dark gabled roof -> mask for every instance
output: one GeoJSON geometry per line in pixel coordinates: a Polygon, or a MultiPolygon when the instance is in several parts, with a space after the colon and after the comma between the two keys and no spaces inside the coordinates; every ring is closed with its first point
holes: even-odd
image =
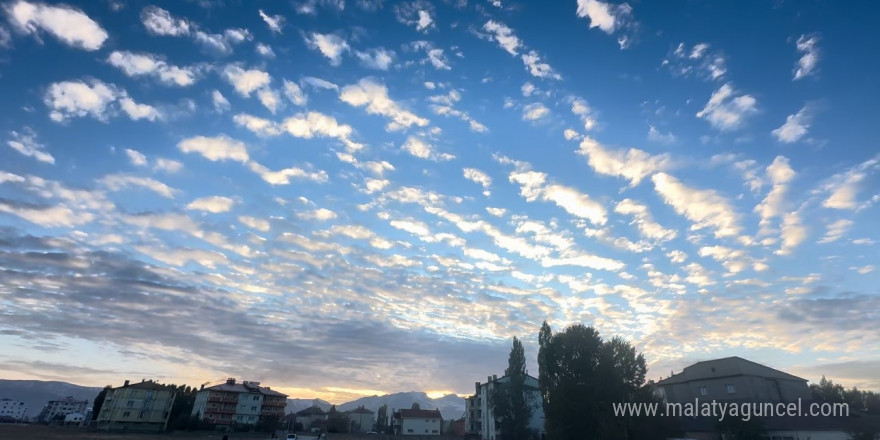
{"type": "Polygon", "coordinates": [[[287,395],[270,389],[266,387],[245,383],[224,383],[204,388],[204,390],[239,393],[257,393],[269,396],[284,397],[288,397],[287,395]]]}
{"type": "Polygon", "coordinates": [[[355,409],[347,411],[345,412],[352,414],[374,414],[374,412],[361,406],[355,409]]]}
{"type": "Polygon", "coordinates": [[[754,376],[805,382],[808,380],[738,357],[731,357],[699,362],[684,368],[682,372],[657,382],[656,385],[667,385],[725,377],[740,376],[754,376]]]}
{"type": "Polygon", "coordinates": [[[151,380],[133,383],[116,388],[118,389],[123,388],[144,389],[148,390],[171,391],[176,391],[176,388],[174,386],[161,384],[151,380]]]}
{"type": "Polygon", "coordinates": [[[316,405],[311,407],[310,407],[297,412],[296,415],[308,416],[309,415],[326,415],[327,413],[321,409],[321,408],[316,405]]]}
{"type": "Polygon", "coordinates": [[[442,419],[442,415],[438,409],[431,410],[415,409],[400,409],[395,415],[396,417],[403,418],[413,418],[442,419]]]}

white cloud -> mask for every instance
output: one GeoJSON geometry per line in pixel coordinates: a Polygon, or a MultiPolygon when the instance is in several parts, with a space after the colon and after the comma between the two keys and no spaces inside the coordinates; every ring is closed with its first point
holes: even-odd
{"type": "Polygon", "coordinates": [[[47,32],[69,46],[91,51],[100,49],[108,37],[107,32],[96,22],[90,18],[81,10],[66,6],[53,6],[20,0],[5,7],[10,23],[23,32],[38,35],[39,29],[47,32]]]}
{"type": "Polygon", "coordinates": [[[221,34],[211,33],[200,30],[195,31],[193,35],[194,41],[202,46],[206,51],[220,55],[229,55],[233,50],[233,45],[248,41],[253,38],[252,34],[248,30],[240,28],[227,29],[221,34]]]}
{"type": "Polygon", "coordinates": [[[302,82],[316,89],[339,90],[339,88],[336,84],[326,80],[319,78],[308,76],[302,77],[302,82]]]}
{"type": "Polygon", "coordinates": [[[307,220],[311,220],[326,221],[335,219],[339,216],[334,212],[325,208],[320,208],[315,210],[298,212],[296,215],[299,218],[307,220]]]}
{"type": "Polygon", "coordinates": [[[607,220],[607,211],[603,206],[586,195],[573,188],[556,184],[546,184],[547,174],[529,170],[527,166],[519,165],[517,170],[508,175],[510,182],[519,184],[521,188],[520,194],[529,202],[539,199],[552,202],[573,216],[586,219],[596,225],[604,225],[607,220]]]}
{"type": "Polygon", "coordinates": [[[434,7],[430,2],[422,0],[418,0],[411,2],[403,2],[395,5],[394,10],[396,18],[399,22],[408,26],[413,26],[417,31],[426,33],[431,29],[436,27],[433,16],[434,7]]]}
{"type": "Polygon", "coordinates": [[[492,38],[505,50],[512,55],[518,55],[518,50],[522,44],[520,40],[514,35],[512,29],[502,23],[491,20],[484,24],[483,29],[491,34],[492,38]]]}
{"type": "Polygon", "coordinates": [[[823,244],[833,242],[841,238],[850,228],[854,223],[853,221],[845,219],[841,219],[827,225],[826,234],[817,243],[823,244]]]}
{"type": "Polygon", "coordinates": [[[233,120],[237,125],[242,126],[261,137],[270,137],[279,135],[283,130],[273,121],[247,114],[241,113],[234,116],[233,120]]]}
{"type": "Polygon", "coordinates": [[[830,193],[829,197],[822,203],[822,207],[844,210],[853,210],[858,209],[860,205],[856,202],[856,197],[861,189],[863,181],[867,178],[869,174],[880,168],[880,154],[871,159],[844,172],[837,174],[830,178],[828,183],[824,184],[820,189],[824,192],[830,193]]]}
{"type": "Polygon", "coordinates": [[[328,181],[328,176],[326,172],[322,170],[316,171],[311,171],[296,167],[287,168],[276,171],[272,171],[266,167],[255,162],[250,162],[249,167],[252,171],[258,174],[263,180],[272,185],[285,185],[289,184],[291,179],[300,179],[307,180],[319,183],[323,183],[328,181]]]}
{"type": "Polygon", "coordinates": [[[211,161],[220,161],[231,160],[244,163],[248,161],[249,157],[246,145],[242,142],[222,135],[214,137],[197,136],[185,139],[178,143],[178,147],[182,152],[189,153],[199,153],[207,159],[211,161]]]}
{"type": "Polygon", "coordinates": [[[648,207],[630,199],[624,199],[615,206],[615,212],[626,215],[632,215],[633,219],[632,223],[636,225],[642,236],[651,240],[658,242],[662,242],[670,240],[677,236],[677,231],[664,228],[654,220],[648,209],[648,207]]]}
{"type": "Polygon", "coordinates": [[[195,210],[213,213],[221,213],[230,211],[236,202],[233,199],[221,196],[210,196],[208,197],[198,198],[189,203],[186,207],[187,210],[195,210]]]}
{"type": "Polygon", "coordinates": [[[178,18],[171,15],[169,11],[155,6],[146,6],[141,13],[141,21],[149,32],[156,35],[171,36],[179,36],[188,35],[193,27],[187,20],[178,18]]]}
{"type": "Polygon", "coordinates": [[[353,132],[352,126],[340,123],[334,118],[318,112],[309,112],[306,114],[300,113],[286,119],[281,123],[281,127],[291,135],[295,137],[310,139],[314,137],[330,137],[335,138],[343,142],[350,151],[358,150],[364,147],[350,139],[353,132]]]}
{"type": "Polygon", "coordinates": [[[170,187],[163,183],[151,178],[140,177],[122,174],[108,175],[100,179],[100,183],[112,191],[118,191],[132,187],[139,187],[150,190],[166,198],[172,198],[180,191],[170,187]]]}
{"type": "Polygon", "coordinates": [[[255,47],[256,52],[260,55],[266,58],[272,59],[276,56],[273,50],[269,44],[258,43],[255,47]]]}
{"type": "Polygon", "coordinates": [[[282,15],[277,15],[271,16],[267,14],[261,9],[258,12],[260,16],[270,29],[274,33],[282,33],[282,28],[284,24],[285,20],[282,15]]]}
{"type": "Polygon", "coordinates": [[[794,73],[793,80],[797,80],[813,74],[820,58],[818,46],[819,36],[813,36],[801,35],[796,42],[796,47],[798,52],[802,53],[801,57],[798,61],[794,73]]]}
{"type": "Polygon", "coordinates": [[[854,267],[850,267],[850,269],[855,271],[860,274],[865,275],[872,272],[876,269],[876,267],[872,265],[864,265],[866,266],[854,267]]]}
{"type": "Polygon", "coordinates": [[[555,72],[549,64],[542,62],[540,57],[536,51],[532,50],[527,53],[522,55],[521,58],[528,72],[533,76],[540,78],[546,78],[560,80],[562,79],[561,75],[555,72]]]}
{"type": "Polygon", "coordinates": [[[523,109],[522,119],[529,121],[536,121],[541,119],[549,115],[550,111],[546,106],[541,103],[533,103],[526,105],[523,109]]]}
{"type": "Polygon", "coordinates": [[[129,77],[142,76],[150,75],[155,76],[164,84],[180,86],[188,86],[194,84],[196,81],[197,70],[193,68],[183,68],[169,64],[163,60],[151,54],[139,54],[126,51],[114,51],[107,58],[108,63],[120,69],[129,77]]]}
{"type": "Polygon", "coordinates": [[[696,75],[702,79],[714,81],[722,78],[727,73],[726,60],[723,54],[719,51],[709,51],[710,45],[706,43],[699,43],[694,45],[691,50],[687,50],[686,44],[682,42],[676,48],[660,65],[667,67],[674,76],[685,76],[696,75]]]}
{"type": "Polygon", "coordinates": [[[221,92],[215,89],[212,93],[212,102],[214,107],[217,112],[223,112],[228,111],[231,107],[230,102],[225,98],[221,92]]]}
{"type": "Polygon", "coordinates": [[[713,190],[701,190],[688,187],[672,176],[661,172],[652,177],[656,192],[661,195],[667,205],[672,206],[677,213],[686,217],[693,222],[690,230],[698,230],[708,228],[712,228],[716,237],[728,237],[737,235],[741,230],[739,223],[739,217],[728,201],[713,190]]]}
{"type": "Polygon", "coordinates": [[[416,157],[433,161],[446,161],[454,159],[456,156],[444,153],[438,153],[435,151],[433,146],[424,140],[410,135],[401,147],[401,149],[416,157]]]}
{"type": "Polygon", "coordinates": [[[654,125],[649,125],[649,132],[647,137],[649,141],[651,141],[667,145],[675,143],[676,137],[672,132],[663,133],[657,129],[654,125]]]}
{"type": "Polygon", "coordinates": [[[490,176],[484,172],[478,169],[474,168],[464,168],[463,173],[464,177],[476,183],[481,185],[484,189],[483,195],[489,196],[489,188],[492,184],[492,180],[490,176]]]}
{"type": "Polygon", "coordinates": [[[267,220],[254,217],[250,216],[239,216],[238,219],[239,222],[253,229],[263,232],[268,232],[270,229],[270,224],[267,220]]]}
{"type": "Polygon", "coordinates": [[[704,108],[695,115],[698,117],[706,120],[714,127],[722,131],[727,131],[736,129],[740,127],[746,118],[758,112],[756,107],[757,101],[750,95],[742,95],[734,97],[735,92],[731,84],[727,83],[714,92],[704,108]]]}
{"type": "Polygon", "coordinates": [[[597,0],[577,0],[577,16],[588,19],[590,22],[589,28],[593,28],[597,27],[608,34],[612,34],[616,26],[616,21],[611,6],[607,3],[597,0]]]}
{"type": "Polygon", "coordinates": [[[767,233],[771,218],[782,216],[783,212],[784,198],[790,183],[794,178],[796,174],[789,165],[788,159],[782,156],[777,156],[774,160],[772,164],[767,167],[766,171],[768,179],[772,184],[772,188],[763,201],[754,208],[754,212],[758,213],[761,218],[760,224],[762,233],[767,233]]]}
{"type": "Polygon", "coordinates": [[[285,79],[283,82],[283,86],[284,94],[294,105],[301,106],[305,105],[307,102],[307,97],[303,91],[296,82],[289,81],[285,79]]]}
{"type": "Polygon", "coordinates": [[[52,164],[56,163],[54,157],[50,154],[44,151],[44,146],[36,141],[36,134],[32,129],[25,127],[21,132],[15,131],[10,131],[11,139],[7,141],[7,145],[11,148],[28,157],[32,157],[38,161],[52,164]]]}
{"type": "Polygon", "coordinates": [[[271,82],[271,78],[268,73],[257,69],[246,70],[237,65],[231,64],[225,67],[223,71],[223,76],[234,88],[239,94],[245,97],[249,97],[251,93],[257,90],[268,86],[271,82]]]}
{"type": "Polygon", "coordinates": [[[154,165],[154,170],[160,171],[168,173],[175,173],[183,169],[183,164],[178,161],[165,158],[157,158],[154,165]]]}
{"type": "Polygon", "coordinates": [[[97,80],[92,80],[90,85],[80,81],[67,81],[51,84],[45,95],[44,101],[51,110],[50,118],[58,123],[72,117],[83,117],[89,115],[105,122],[108,118],[108,107],[117,97],[116,91],[105,83],[97,80]]]}
{"type": "Polygon", "coordinates": [[[791,251],[806,239],[807,235],[807,229],[802,223],[800,211],[792,211],[784,215],[781,227],[781,235],[782,243],[780,248],[776,253],[780,255],[790,255],[791,251]]]}
{"type": "Polygon", "coordinates": [[[133,165],[142,167],[148,165],[147,159],[145,155],[135,150],[126,148],[125,151],[126,154],[133,165]]]}
{"type": "Polygon", "coordinates": [[[388,70],[394,60],[395,55],[394,51],[381,48],[376,48],[374,49],[370,49],[366,51],[355,51],[355,56],[360,60],[362,65],[367,68],[379,70],[388,70]]]}
{"type": "Polygon", "coordinates": [[[805,106],[795,114],[787,116],[785,123],[778,128],[772,130],[772,134],[778,141],[786,143],[792,143],[797,141],[807,134],[812,121],[812,110],[807,106],[805,106]]]}
{"type": "Polygon", "coordinates": [[[572,97],[571,100],[572,105],[571,109],[572,113],[580,117],[584,125],[584,129],[587,131],[593,130],[597,125],[597,114],[589,105],[586,101],[580,98],[572,97]]]}
{"type": "Polygon", "coordinates": [[[390,99],[387,88],[383,85],[370,78],[363,78],[356,84],[345,86],[340,93],[340,99],[350,105],[357,107],[366,106],[367,113],[382,115],[392,120],[385,126],[388,131],[398,131],[414,125],[422,127],[428,124],[428,120],[402,108],[399,104],[390,99]]]}
{"type": "Polygon", "coordinates": [[[506,209],[493,207],[486,207],[486,211],[490,214],[497,217],[502,217],[506,213],[506,209]]]}
{"type": "Polygon", "coordinates": [[[343,53],[350,51],[350,47],[346,41],[340,36],[333,34],[328,34],[312,33],[311,36],[306,38],[306,42],[309,47],[313,49],[317,49],[323,55],[330,60],[330,64],[334,66],[340,65],[343,53]]]}
{"type": "Polygon", "coordinates": [[[120,108],[133,120],[148,119],[146,120],[153,121],[162,118],[162,114],[155,108],[147,104],[136,103],[134,100],[128,97],[124,97],[119,100],[120,108]]]}
{"type": "Polygon", "coordinates": [[[622,177],[630,181],[632,186],[636,186],[645,178],[657,172],[668,170],[671,166],[671,161],[667,154],[657,155],[652,155],[642,150],[632,148],[628,150],[612,150],[604,147],[592,138],[584,137],[576,153],[588,157],[588,164],[599,174],[622,177]]]}
{"type": "Polygon", "coordinates": [[[257,93],[257,97],[261,104],[269,110],[273,114],[275,114],[277,110],[283,106],[280,95],[275,91],[269,88],[262,88],[257,93]]]}

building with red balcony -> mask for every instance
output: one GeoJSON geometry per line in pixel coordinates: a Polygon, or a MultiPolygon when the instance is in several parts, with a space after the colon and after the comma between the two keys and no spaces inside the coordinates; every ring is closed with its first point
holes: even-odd
{"type": "Polygon", "coordinates": [[[224,383],[208,387],[202,387],[197,393],[191,415],[215,425],[255,425],[259,423],[280,420],[284,415],[286,405],[287,395],[261,386],[259,382],[245,381],[238,384],[234,378],[230,378],[224,383]]]}

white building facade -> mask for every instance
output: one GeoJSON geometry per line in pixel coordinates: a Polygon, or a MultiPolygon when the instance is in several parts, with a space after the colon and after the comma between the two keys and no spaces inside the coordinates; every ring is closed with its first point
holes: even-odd
{"type": "MultiPolygon", "coordinates": [[[[475,394],[466,399],[465,426],[467,434],[476,434],[485,440],[497,440],[500,436],[500,420],[495,417],[491,402],[491,397],[496,383],[506,383],[510,381],[507,376],[500,378],[496,376],[487,377],[487,383],[475,382],[475,394]]],[[[531,416],[529,428],[540,436],[545,432],[543,406],[537,379],[527,375],[525,383],[525,398],[531,409],[531,416]]]]}
{"type": "Polygon", "coordinates": [[[443,421],[441,413],[437,409],[431,410],[423,410],[419,408],[418,404],[413,404],[412,409],[402,409],[393,414],[393,427],[395,434],[406,436],[438,436],[442,434],[443,430],[443,421]]]}
{"type": "Polygon", "coordinates": [[[20,421],[24,419],[27,412],[27,408],[24,402],[10,399],[8,398],[0,399],[0,420],[7,420],[20,421]]]}
{"type": "Polygon", "coordinates": [[[41,421],[47,422],[58,421],[62,421],[66,415],[73,413],[85,413],[88,404],[88,400],[76,400],[73,396],[69,396],[64,399],[49,401],[43,410],[40,417],[41,421]]]}

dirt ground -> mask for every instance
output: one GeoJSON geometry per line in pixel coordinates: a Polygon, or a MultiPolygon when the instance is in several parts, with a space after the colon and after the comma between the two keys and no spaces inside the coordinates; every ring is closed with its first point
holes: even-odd
{"type": "MultiPolygon", "coordinates": [[[[80,428],[52,427],[34,425],[0,424],[0,440],[154,440],[158,439],[205,440],[211,439],[216,440],[221,440],[224,434],[215,432],[175,432],[163,434],[108,433],[90,432],[80,428]]],[[[265,433],[229,433],[229,440],[256,440],[268,439],[269,435],[265,433]]]]}

